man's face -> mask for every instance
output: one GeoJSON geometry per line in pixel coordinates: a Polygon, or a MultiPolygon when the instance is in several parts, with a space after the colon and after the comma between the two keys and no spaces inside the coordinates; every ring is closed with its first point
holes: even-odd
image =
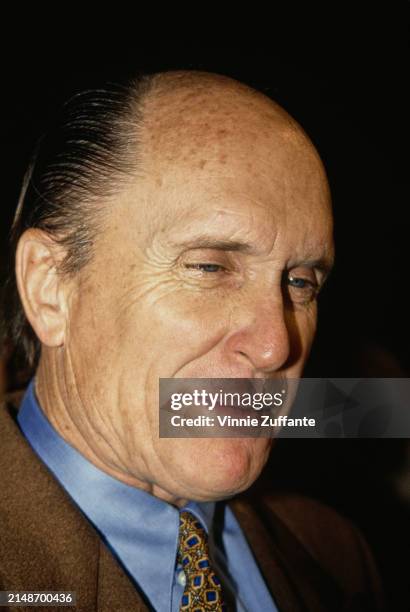
{"type": "Polygon", "coordinates": [[[306,138],[272,107],[259,99],[242,107],[239,98],[222,97],[217,111],[198,103],[195,111],[188,107],[163,113],[154,108],[144,136],[145,158],[143,171],[110,208],[105,229],[96,243],[94,261],[78,276],[78,289],[71,301],[65,347],[64,368],[74,402],[71,417],[92,450],[112,474],[135,486],[142,486],[165,498],[207,500],[224,498],[249,487],[259,474],[270,450],[271,440],[258,438],[159,439],[158,378],[225,378],[300,377],[316,329],[315,285],[320,286],[332,254],[332,233],[328,188],[320,162],[306,138]]]}

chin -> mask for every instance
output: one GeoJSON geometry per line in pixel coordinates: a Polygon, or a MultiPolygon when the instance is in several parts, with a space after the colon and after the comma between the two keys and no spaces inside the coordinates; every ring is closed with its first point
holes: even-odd
{"type": "Polygon", "coordinates": [[[196,441],[195,447],[191,454],[192,460],[191,466],[198,466],[197,473],[188,472],[183,475],[192,483],[189,488],[192,493],[190,499],[198,501],[215,501],[233,496],[249,488],[258,477],[267,460],[272,440],[259,438],[230,438],[218,439],[206,440],[205,448],[201,449],[201,444],[196,441]]]}

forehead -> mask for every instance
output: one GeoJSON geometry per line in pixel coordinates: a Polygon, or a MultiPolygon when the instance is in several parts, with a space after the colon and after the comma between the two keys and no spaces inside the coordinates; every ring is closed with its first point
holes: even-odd
{"type": "Polygon", "coordinates": [[[304,149],[304,156],[309,148],[313,150],[301,129],[291,117],[279,106],[261,94],[237,83],[214,80],[209,81],[205,78],[192,84],[168,90],[160,96],[158,92],[149,97],[144,109],[144,128],[141,133],[145,161],[153,166],[179,163],[185,166],[197,164],[202,168],[212,162],[222,164],[244,161],[251,165],[253,154],[265,155],[285,158],[291,155],[293,159],[299,150],[304,149]]]}
{"type": "MultiPolygon", "coordinates": [[[[303,242],[328,243],[331,230],[330,199],[325,173],[315,150],[299,126],[279,107],[263,96],[245,89],[224,87],[185,88],[152,98],[147,105],[141,138],[143,151],[142,172],[134,186],[130,201],[142,200],[137,214],[144,214],[146,227],[153,231],[168,232],[172,227],[173,237],[201,232],[217,227],[226,235],[247,234],[268,246],[277,232],[297,226],[305,228],[303,242]]],[[[299,244],[303,238],[298,231],[299,244]]]]}

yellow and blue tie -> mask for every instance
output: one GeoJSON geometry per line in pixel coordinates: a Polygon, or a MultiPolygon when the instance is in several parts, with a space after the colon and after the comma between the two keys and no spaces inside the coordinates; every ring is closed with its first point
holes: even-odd
{"type": "Polygon", "coordinates": [[[179,545],[177,560],[182,566],[186,577],[186,584],[181,603],[180,611],[199,612],[226,612],[227,608],[223,601],[221,582],[211,567],[210,560],[207,534],[200,522],[188,511],[180,512],[179,545]]]}

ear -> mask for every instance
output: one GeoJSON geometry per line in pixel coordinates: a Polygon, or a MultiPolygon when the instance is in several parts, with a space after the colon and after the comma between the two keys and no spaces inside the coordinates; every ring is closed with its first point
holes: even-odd
{"type": "Polygon", "coordinates": [[[64,345],[66,327],[68,299],[67,283],[62,275],[58,273],[58,263],[62,260],[63,254],[62,247],[54,241],[44,231],[34,228],[25,231],[19,240],[16,253],[16,273],[17,285],[26,316],[40,341],[45,345],[51,347],[58,347],[64,345]]]}

